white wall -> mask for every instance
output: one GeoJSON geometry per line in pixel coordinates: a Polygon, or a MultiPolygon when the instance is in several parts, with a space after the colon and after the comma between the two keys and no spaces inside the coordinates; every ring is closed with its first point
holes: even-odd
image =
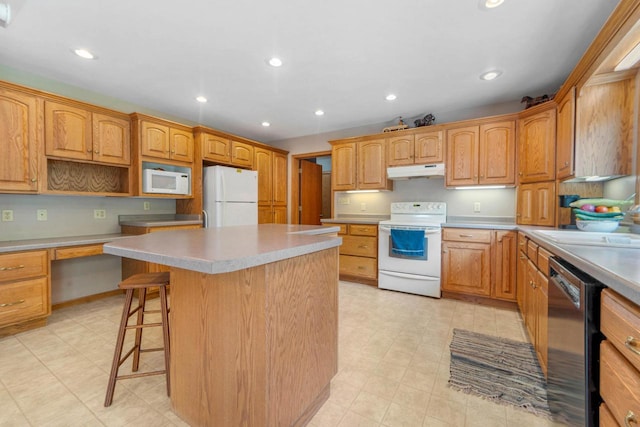
{"type": "MultiPolygon", "coordinates": [[[[13,210],[14,222],[0,222],[0,241],[7,241],[42,238],[119,233],[118,214],[175,214],[175,201],[171,199],[125,198],[73,196],[22,195],[0,194],[0,210],[13,210]],[[106,219],[100,220],[93,219],[93,209],[106,209],[106,219]],[[47,209],[47,221],[36,221],[36,213],[38,209],[47,209]],[[142,204],[146,201],[150,202],[150,210],[145,211],[142,204]]],[[[121,258],[109,255],[88,257],[52,262],[52,304],[63,302],[94,294],[116,289],[121,277],[121,258]]]]}

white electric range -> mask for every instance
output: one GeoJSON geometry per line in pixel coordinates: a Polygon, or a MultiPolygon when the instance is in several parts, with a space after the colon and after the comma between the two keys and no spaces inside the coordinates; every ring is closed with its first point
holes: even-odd
{"type": "Polygon", "coordinates": [[[441,294],[440,280],[441,274],[441,226],[446,220],[446,202],[396,202],[391,204],[390,220],[379,222],[378,263],[379,272],[378,279],[378,288],[386,289],[440,298],[441,294]]]}

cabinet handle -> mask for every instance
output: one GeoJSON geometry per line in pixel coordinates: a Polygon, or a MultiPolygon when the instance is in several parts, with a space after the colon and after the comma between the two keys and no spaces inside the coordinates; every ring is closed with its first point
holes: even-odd
{"type": "Polygon", "coordinates": [[[569,164],[568,160],[567,162],[566,160],[564,163],[564,166],[568,166],[569,164]]]}
{"type": "Polygon", "coordinates": [[[523,254],[521,254],[520,257],[520,259],[527,259],[527,256],[523,254]]]}
{"type": "Polygon", "coordinates": [[[86,152],[91,153],[92,151],[92,149],[90,148],[86,150],[88,151],[86,152]]]}
{"type": "Polygon", "coordinates": [[[97,150],[94,151],[95,154],[99,154],[99,151],[97,150]]]}
{"type": "Polygon", "coordinates": [[[25,268],[25,265],[17,265],[19,266],[9,267],[0,267],[0,271],[8,271],[21,269],[25,268]]]}
{"type": "Polygon", "coordinates": [[[31,182],[36,182],[37,181],[37,177],[36,179],[35,177],[31,179],[31,182]]]}
{"type": "Polygon", "coordinates": [[[0,307],[8,307],[21,304],[25,302],[25,300],[23,299],[21,300],[9,303],[4,303],[0,304],[0,307]]]}
{"type": "Polygon", "coordinates": [[[521,176],[523,175],[523,172],[519,172],[518,175],[521,176]]]}
{"type": "Polygon", "coordinates": [[[480,175],[480,178],[484,178],[484,175],[480,175]]]}
{"type": "Polygon", "coordinates": [[[636,424],[637,422],[637,420],[635,415],[630,409],[625,417],[625,426],[627,427],[631,427],[630,423],[632,423],[636,424]]]}
{"type": "Polygon", "coordinates": [[[625,341],[625,345],[628,349],[636,354],[640,355],[640,351],[635,348],[635,341],[636,341],[633,336],[628,336],[625,341]]]}
{"type": "Polygon", "coordinates": [[[473,238],[473,235],[471,234],[459,234],[459,237],[468,238],[473,238]]]}
{"type": "Polygon", "coordinates": [[[536,284],[532,281],[530,281],[529,284],[533,289],[536,289],[536,284]]]}
{"type": "Polygon", "coordinates": [[[358,248],[366,249],[369,247],[366,245],[359,245],[358,248]]]}

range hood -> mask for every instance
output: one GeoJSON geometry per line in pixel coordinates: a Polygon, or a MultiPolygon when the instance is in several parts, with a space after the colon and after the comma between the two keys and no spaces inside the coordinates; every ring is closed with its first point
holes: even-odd
{"type": "Polygon", "coordinates": [[[444,177],[445,173],[445,167],[444,163],[439,163],[437,164],[416,165],[392,167],[387,168],[387,173],[388,179],[395,180],[404,180],[414,178],[444,177]]]}

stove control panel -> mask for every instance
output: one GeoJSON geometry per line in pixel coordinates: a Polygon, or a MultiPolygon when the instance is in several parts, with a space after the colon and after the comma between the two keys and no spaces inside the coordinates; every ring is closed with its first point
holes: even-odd
{"type": "Polygon", "coordinates": [[[418,215],[429,214],[446,215],[446,202],[393,202],[390,209],[391,214],[418,215]]]}

